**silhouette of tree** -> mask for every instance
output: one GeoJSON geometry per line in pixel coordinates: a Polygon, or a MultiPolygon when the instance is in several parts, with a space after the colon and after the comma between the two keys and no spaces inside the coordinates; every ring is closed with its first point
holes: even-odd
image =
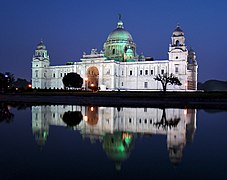
{"type": "Polygon", "coordinates": [[[6,90],[7,86],[7,81],[4,74],[0,73],[0,92],[4,92],[6,90]]]}
{"type": "Polygon", "coordinates": [[[30,83],[30,82],[25,79],[17,78],[16,82],[15,80],[14,82],[15,83],[13,83],[15,88],[26,89],[30,83]]]}
{"type": "Polygon", "coordinates": [[[167,130],[168,126],[171,130],[171,128],[177,127],[178,124],[180,120],[180,118],[175,118],[177,117],[173,118],[170,119],[168,121],[166,117],[166,112],[164,107],[162,117],[160,121],[155,123],[154,122],[154,126],[156,126],[158,128],[162,127],[164,130],[167,130]]]}
{"type": "Polygon", "coordinates": [[[62,119],[63,119],[63,120],[67,125],[67,126],[71,127],[79,125],[79,124],[82,120],[83,117],[80,111],[67,111],[69,112],[65,112],[62,119]]]}
{"type": "Polygon", "coordinates": [[[8,72],[4,73],[6,74],[0,73],[0,92],[4,92],[8,90],[8,89],[12,89],[14,80],[15,80],[14,77],[14,75],[8,72]]]}
{"type": "Polygon", "coordinates": [[[166,92],[167,86],[168,84],[175,85],[173,84],[180,86],[183,84],[179,81],[178,77],[176,77],[171,73],[168,77],[167,73],[163,73],[165,74],[160,75],[162,74],[155,75],[157,76],[154,78],[154,80],[159,81],[161,82],[163,89],[164,95],[166,92]]]}
{"type": "Polygon", "coordinates": [[[62,80],[65,87],[68,88],[81,88],[83,83],[83,78],[81,78],[79,74],[75,73],[71,72],[73,73],[69,73],[63,77],[63,80],[62,80]]]}

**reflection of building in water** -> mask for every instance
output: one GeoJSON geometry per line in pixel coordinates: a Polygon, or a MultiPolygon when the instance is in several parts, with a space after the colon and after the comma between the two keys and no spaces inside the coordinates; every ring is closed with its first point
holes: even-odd
{"type": "Polygon", "coordinates": [[[32,130],[38,145],[44,145],[47,139],[49,132],[49,127],[50,125],[61,126],[66,126],[62,119],[65,112],[74,111],[82,111],[81,107],[79,106],[33,106],[32,109],[32,130]]]}
{"type": "Polygon", "coordinates": [[[177,164],[181,162],[183,149],[187,141],[192,141],[196,126],[196,110],[188,109],[168,109],[146,108],[125,108],[103,107],[66,106],[56,106],[52,105],[50,106],[32,106],[32,122],[33,132],[38,143],[38,144],[43,145],[47,138],[50,125],[62,126],[66,126],[63,120],[64,114],[67,112],[81,112],[82,114],[81,121],[77,121],[78,125],[74,128],[80,131],[83,137],[90,138],[91,142],[98,140],[102,141],[103,147],[108,157],[116,162],[116,167],[120,169],[120,163],[128,157],[134,143],[134,140],[137,134],[167,135],[167,146],[170,159],[173,164],[177,164]]]}

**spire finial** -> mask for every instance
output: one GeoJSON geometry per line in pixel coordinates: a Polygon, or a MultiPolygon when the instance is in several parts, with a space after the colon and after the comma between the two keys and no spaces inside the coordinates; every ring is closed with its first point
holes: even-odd
{"type": "Polygon", "coordinates": [[[183,31],[180,26],[180,22],[179,24],[178,22],[174,32],[183,32],[183,31]]]}
{"type": "Polygon", "coordinates": [[[119,20],[117,24],[117,28],[121,29],[125,28],[123,26],[123,23],[121,19],[122,19],[122,16],[119,12],[118,16],[119,20]]]}
{"type": "Polygon", "coordinates": [[[119,12],[118,15],[119,21],[121,21],[122,16],[119,12]]]}

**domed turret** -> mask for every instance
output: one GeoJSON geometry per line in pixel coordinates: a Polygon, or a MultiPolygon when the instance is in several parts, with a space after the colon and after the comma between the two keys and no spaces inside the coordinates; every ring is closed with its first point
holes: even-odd
{"type": "Polygon", "coordinates": [[[121,18],[119,18],[119,20],[117,24],[117,28],[110,33],[108,37],[106,42],[104,44],[104,54],[107,59],[113,59],[117,61],[124,61],[126,56],[126,53],[129,48],[132,50],[134,59],[136,52],[136,45],[133,41],[133,39],[131,35],[128,31],[124,29],[123,23],[121,20],[121,18]]]}
{"type": "Polygon", "coordinates": [[[187,46],[186,48],[184,33],[178,24],[175,30],[174,30],[171,38],[172,40],[171,44],[169,46],[169,60],[178,60],[187,59],[188,53],[187,46]]]}
{"type": "Polygon", "coordinates": [[[46,46],[44,44],[42,40],[37,46],[37,50],[46,50],[46,46]]]}
{"type": "Polygon", "coordinates": [[[43,41],[39,41],[41,42],[37,45],[37,48],[36,48],[34,57],[37,59],[42,60],[40,61],[47,60],[49,61],[49,58],[45,44],[44,45],[43,41]]]}
{"type": "Polygon", "coordinates": [[[141,53],[138,58],[139,61],[145,61],[145,57],[143,53],[141,53]]]}
{"type": "Polygon", "coordinates": [[[48,53],[48,52],[45,45],[44,44],[42,40],[37,46],[34,54],[32,60],[32,88],[47,88],[47,84],[46,79],[48,75],[47,71],[48,70],[44,69],[50,65],[50,59],[48,53]]]}
{"type": "Polygon", "coordinates": [[[132,61],[134,58],[134,53],[132,49],[130,47],[128,50],[127,48],[126,55],[126,61],[132,61]]]}
{"type": "Polygon", "coordinates": [[[173,36],[177,37],[178,36],[184,36],[184,32],[183,31],[179,25],[179,23],[173,33],[173,36]]]}
{"type": "Polygon", "coordinates": [[[191,64],[197,64],[196,59],[196,54],[194,50],[190,47],[188,54],[188,63],[191,64]]]}

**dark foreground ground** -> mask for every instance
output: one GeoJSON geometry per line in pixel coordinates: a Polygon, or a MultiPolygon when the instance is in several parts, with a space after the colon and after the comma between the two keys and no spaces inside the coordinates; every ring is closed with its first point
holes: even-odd
{"type": "Polygon", "coordinates": [[[106,92],[77,92],[73,91],[63,92],[50,92],[41,91],[43,92],[34,91],[32,92],[14,93],[10,93],[0,94],[0,102],[17,102],[33,104],[65,104],[88,105],[122,107],[168,107],[191,108],[208,108],[227,109],[227,92],[167,92],[165,95],[161,92],[138,92],[134,91],[106,92]]]}

